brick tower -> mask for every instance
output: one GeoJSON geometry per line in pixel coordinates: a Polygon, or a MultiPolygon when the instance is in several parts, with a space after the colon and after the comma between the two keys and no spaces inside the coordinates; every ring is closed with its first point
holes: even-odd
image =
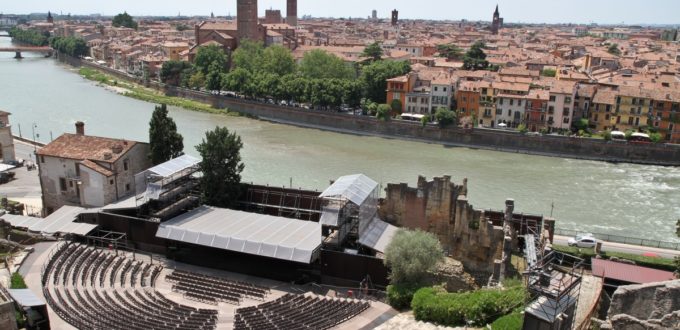
{"type": "Polygon", "coordinates": [[[394,27],[395,26],[398,24],[398,16],[399,12],[395,9],[392,12],[392,16],[391,23],[394,27]]]}
{"type": "Polygon", "coordinates": [[[287,14],[286,23],[292,26],[297,26],[298,15],[297,10],[297,0],[287,0],[287,14]]]}
{"type": "Polygon", "coordinates": [[[491,31],[493,35],[498,35],[500,27],[500,16],[498,6],[497,4],[495,11],[493,15],[493,19],[491,27],[491,31]]]}
{"type": "Polygon", "coordinates": [[[258,15],[257,0],[237,0],[237,25],[239,41],[244,39],[259,40],[258,29],[258,15]]]}

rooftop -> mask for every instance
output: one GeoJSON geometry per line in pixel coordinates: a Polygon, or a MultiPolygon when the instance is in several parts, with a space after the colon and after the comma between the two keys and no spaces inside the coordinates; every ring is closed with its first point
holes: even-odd
{"type": "Polygon", "coordinates": [[[602,277],[606,279],[611,279],[631,283],[639,284],[666,281],[674,279],[674,274],[671,272],[665,271],[629,264],[594,258],[592,261],[592,272],[594,276],[602,277]]]}
{"type": "Polygon", "coordinates": [[[47,156],[79,160],[88,160],[107,163],[114,163],[136,145],[138,142],[134,141],[91,136],[75,134],[65,133],[44,147],[38,150],[37,154],[41,156],[47,156]]]}

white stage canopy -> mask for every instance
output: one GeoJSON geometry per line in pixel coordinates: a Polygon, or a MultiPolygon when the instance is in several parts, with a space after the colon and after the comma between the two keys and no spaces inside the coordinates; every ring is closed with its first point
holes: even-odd
{"type": "Polygon", "coordinates": [[[321,227],[319,223],[225,209],[202,206],[159,225],[156,237],[261,256],[309,264],[317,257],[322,240],[321,227]]]}
{"type": "Polygon", "coordinates": [[[326,198],[330,197],[334,198],[343,197],[360,206],[375,193],[374,192],[378,185],[379,184],[363,174],[357,174],[355,175],[350,175],[341,177],[322,193],[319,197],[326,198]]]}
{"type": "Polygon", "coordinates": [[[11,224],[12,227],[23,228],[27,229],[33,225],[37,224],[39,222],[43,221],[44,219],[34,217],[19,215],[3,214],[0,218],[11,224]]]}

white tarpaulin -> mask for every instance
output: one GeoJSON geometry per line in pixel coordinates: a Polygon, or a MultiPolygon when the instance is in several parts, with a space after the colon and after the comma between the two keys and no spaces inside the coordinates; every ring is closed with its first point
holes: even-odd
{"type": "Polygon", "coordinates": [[[161,224],[157,232],[156,237],[250,254],[304,263],[311,263],[322,241],[321,227],[319,223],[225,209],[202,206],[161,224]]]}
{"type": "Polygon", "coordinates": [[[20,215],[14,215],[7,214],[0,216],[0,218],[11,224],[12,227],[23,228],[28,228],[35,224],[39,222],[44,221],[44,219],[39,218],[20,215]]]}

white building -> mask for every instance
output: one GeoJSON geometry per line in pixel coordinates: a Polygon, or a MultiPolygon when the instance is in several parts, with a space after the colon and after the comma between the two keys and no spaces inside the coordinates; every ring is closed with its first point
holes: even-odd
{"type": "Polygon", "coordinates": [[[503,123],[507,124],[510,127],[516,127],[525,120],[526,96],[522,95],[504,94],[498,94],[496,97],[496,115],[495,117],[497,125],[503,123]]]}
{"type": "Polygon", "coordinates": [[[572,124],[574,112],[574,102],[576,95],[576,85],[574,82],[566,81],[555,81],[551,87],[548,105],[547,122],[548,126],[554,129],[570,129],[572,124]]]}
{"type": "Polygon", "coordinates": [[[440,80],[433,80],[431,83],[431,112],[434,113],[438,107],[442,107],[450,109],[454,93],[453,92],[453,88],[451,82],[448,80],[442,79],[440,80]]]}
{"type": "Polygon", "coordinates": [[[43,199],[43,206],[48,214],[65,205],[88,207],[101,207],[132,195],[135,191],[134,175],[152,166],[149,157],[149,145],[141,142],[90,136],[84,135],[84,125],[81,121],[76,126],[76,134],[64,134],[36,152],[39,166],[39,175],[43,199]]]}

